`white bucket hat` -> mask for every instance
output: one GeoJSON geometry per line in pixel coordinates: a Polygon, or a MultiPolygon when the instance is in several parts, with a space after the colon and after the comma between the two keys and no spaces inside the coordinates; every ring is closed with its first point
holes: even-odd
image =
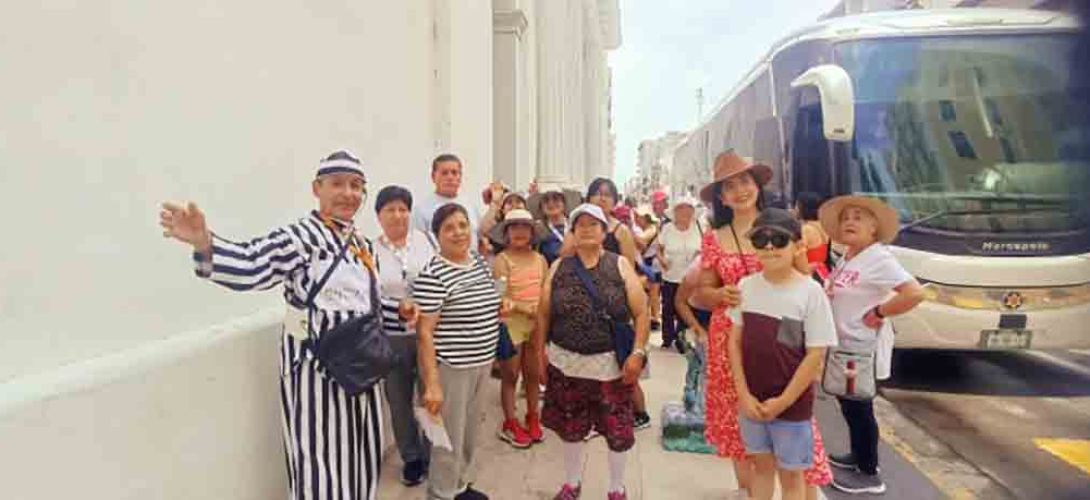
{"type": "Polygon", "coordinates": [[[675,215],[677,208],[684,206],[688,206],[696,210],[699,204],[698,200],[691,196],[687,195],[681,197],[675,201],[671,208],[671,215],[675,215]]]}

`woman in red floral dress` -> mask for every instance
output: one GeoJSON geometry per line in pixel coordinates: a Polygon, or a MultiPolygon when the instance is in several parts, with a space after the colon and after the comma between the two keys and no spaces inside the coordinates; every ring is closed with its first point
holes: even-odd
{"type": "MultiPolygon", "coordinates": [[[[763,205],[763,187],[772,177],[772,170],[765,165],[753,164],[729,150],[717,156],[714,171],[714,181],[701,190],[701,197],[713,210],[713,225],[716,229],[707,233],[702,243],[701,256],[702,274],[700,295],[711,303],[720,303],[712,316],[708,341],[705,429],[706,439],[720,455],[733,461],[739,488],[749,490],[750,468],[738,424],[738,402],[727,352],[727,337],[733,325],[726,310],[738,302],[736,284],[744,277],[760,271],[760,264],[749,241],[740,235],[747,234],[763,205]]],[[[817,498],[816,486],[828,485],[832,479],[821,436],[813,419],[815,441],[814,466],[805,472],[809,498],[817,498]]]]}

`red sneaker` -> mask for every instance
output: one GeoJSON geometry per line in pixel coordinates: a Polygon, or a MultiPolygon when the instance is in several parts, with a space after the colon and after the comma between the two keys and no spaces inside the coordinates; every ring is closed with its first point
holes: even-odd
{"type": "Polygon", "coordinates": [[[498,437],[509,444],[513,447],[519,449],[525,449],[530,447],[533,442],[526,430],[521,427],[516,419],[511,419],[504,422],[498,433],[498,437]]]}
{"type": "Polygon", "coordinates": [[[537,415],[527,415],[526,420],[526,430],[533,443],[542,443],[544,440],[543,430],[541,426],[540,419],[537,415]]]}

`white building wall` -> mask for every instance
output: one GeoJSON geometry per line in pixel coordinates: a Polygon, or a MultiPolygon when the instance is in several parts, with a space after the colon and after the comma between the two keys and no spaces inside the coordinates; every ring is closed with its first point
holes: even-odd
{"type": "MultiPolygon", "coordinates": [[[[0,94],[0,209],[10,214],[0,271],[0,332],[20,332],[0,335],[0,381],[198,328],[281,302],[277,294],[229,294],[194,280],[185,248],[161,238],[156,220],[160,200],[195,200],[206,212],[213,229],[226,237],[250,237],[301,216],[315,204],[309,188],[318,159],[336,147],[349,146],[365,160],[372,190],[394,181],[425,190],[429,161],[436,151],[432,134],[432,13],[428,2],[321,4],[306,2],[147,5],[130,1],[11,6],[0,21],[7,43],[0,44],[4,89],[0,94]]],[[[465,139],[466,156],[487,167],[487,156],[477,152],[486,141],[465,139]]],[[[360,223],[374,229],[373,211],[361,210],[360,223]]],[[[488,60],[472,66],[488,69],[488,60]]]]}

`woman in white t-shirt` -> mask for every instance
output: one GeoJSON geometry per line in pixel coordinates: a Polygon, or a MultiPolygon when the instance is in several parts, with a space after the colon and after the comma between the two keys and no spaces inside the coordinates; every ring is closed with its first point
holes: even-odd
{"type": "MultiPolygon", "coordinates": [[[[842,196],[826,202],[819,211],[819,218],[826,231],[833,239],[846,247],[844,258],[831,272],[826,283],[826,291],[830,296],[840,348],[875,353],[875,372],[879,380],[889,378],[893,344],[893,331],[886,318],[906,313],[923,301],[923,288],[897,261],[886,245],[894,240],[899,228],[898,213],[877,199],[858,196],[842,196]]],[[[848,493],[883,493],[886,487],[878,473],[878,448],[879,433],[871,400],[852,400],[838,397],[842,413],[849,427],[851,452],[843,455],[829,454],[829,463],[841,469],[834,476],[833,487],[848,493]]]]}
{"type": "Polygon", "coordinates": [[[683,350],[684,343],[677,343],[677,336],[681,321],[674,304],[677,292],[685,276],[687,268],[700,254],[703,232],[700,223],[694,218],[696,201],[690,197],[685,197],[678,200],[672,208],[672,222],[664,225],[659,236],[656,257],[663,271],[662,296],[662,346],[667,349],[675,345],[679,351],[683,350]]]}

